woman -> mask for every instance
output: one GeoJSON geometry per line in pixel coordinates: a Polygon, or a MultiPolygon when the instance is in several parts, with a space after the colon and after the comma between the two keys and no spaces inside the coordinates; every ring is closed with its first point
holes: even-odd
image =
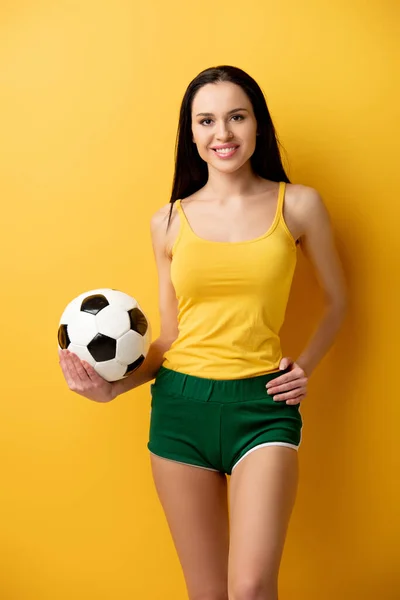
{"type": "Polygon", "coordinates": [[[345,314],[346,298],[344,275],[334,243],[329,215],[318,192],[311,187],[290,183],[282,166],[275,130],[261,89],[247,73],[229,65],[203,70],[188,86],[181,105],[173,190],[170,202],[157,211],[151,221],[151,234],[158,271],[161,329],[159,338],[152,343],[144,363],[129,378],[109,384],[86,363],[67,351],[60,352],[60,363],[70,389],[88,398],[102,403],[153,379],[149,448],[154,481],[180,559],[190,600],[277,600],[278,571],[298,485],[298,450],[301,440],[302,419],[299,406],[306,396],[308,379],[333,342],[345,314]],[[308,345],[296,360],[282,356],[279,335],[283,322],[295,266],[298,245],[311,262],[327,300],[326,312],[308,345]],[[231,480],[227,497],[227,474],[231,480]]]}

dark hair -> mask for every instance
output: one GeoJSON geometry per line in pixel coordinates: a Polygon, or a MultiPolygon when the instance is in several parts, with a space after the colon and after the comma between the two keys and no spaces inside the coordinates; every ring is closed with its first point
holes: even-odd
{"type": "Polygon", "coordinates": [[[200,88],[209,83],[230,82],[240,86],[250,99],[258,126],[258,133],[255,150],[250,159],[252,168],[255,173],[262,177],[276,182],[283,181],[290,183],[282,164],[278,145],[280,145],[262,90],[254,79],[241,69],[231,66],[225,65],[206,69],[199,73],[190,83],[184,95],[181,105],[175,151],[175,169],[171,196],[170,201],[171,205],[168,222],[169,227],[174,202],[178,199],[182,199],[194,193],[204,186],[208,179],[208,171],[207,164],[200,156],[195,145],[192,140],[192,122],[191,115],[193,99],[200,88]]]}

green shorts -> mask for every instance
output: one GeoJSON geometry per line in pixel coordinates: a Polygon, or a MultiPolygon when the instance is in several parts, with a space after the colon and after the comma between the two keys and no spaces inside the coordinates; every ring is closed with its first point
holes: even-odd
{"type": "Polygon", "coordinates": [[[302,418],[299,405],[287,405],[285,401],[276,401],[268,394],[265,386],[267,382],[285,373],[290,369],[249,378],[230,380],[220,380],[201,378],[161,367],[151,388],[151,412],[148,448],[153,454],[187,464],[221,472],[230,475],[237,464],[249,453],[262,446],[275,445],[286,446],[297,450],[301,442],[302,418]]]}

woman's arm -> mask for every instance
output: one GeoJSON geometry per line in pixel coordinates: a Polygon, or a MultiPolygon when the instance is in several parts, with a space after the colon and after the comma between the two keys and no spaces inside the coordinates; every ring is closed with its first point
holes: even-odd
{"type": "Polygon", "coordinates": [[[332,345],[345,316],[347,308],[347,293],[344,273],[335,244],[333,230],[329,214],[319,193],[311,187],[303,186],[299,199],[298,212],[302,225],[303,234],[300,238],[300,246],[304,254],[313,266],[318,281],[324,293],[326,305],[324,315],[308,343],[295,362],[305,371],[306,376],[309,376],[332,345]]]}
{"type": "Polygon", "coordinates": [[[113,393],[115,397],[147,382],[154,379],[163,361],[164,353],[168,350],[178,334],[178,325],[177,318],[178,310],[176,294],[171,279],[170,272],[171,260],[167,253],[167,237],[165,216],[168,214],[170,205],[168,204],[155,213],[151,220],[151,233],[153,249],[157,267],[159,287],[159,307],[161,324],[159,337],[151,344],[145,359],[139,368],[126,378],[113,383],[113,393]]]}

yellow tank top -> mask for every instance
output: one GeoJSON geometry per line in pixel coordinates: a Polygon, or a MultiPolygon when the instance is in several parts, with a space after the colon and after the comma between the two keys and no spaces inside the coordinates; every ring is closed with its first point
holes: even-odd
{"type": "Polygon", "coordinates": [[[171,278],[178,300],[178,336],[164,355],[163,366],[169,369],[204,378],[219,379],[233,379],[251,377],[279,370],[279,364],[282,356],[279,332],[283,323],[297,259],[297,246],[282,216],[286,182],[280,182],[277,208],[273,222],[267,232],[253,240],[234,242],[222,242],[206,240],[197,236],[191,228],[179,200],[175,202],[180,222],[179,232],[172,249],[171,278]]]}

